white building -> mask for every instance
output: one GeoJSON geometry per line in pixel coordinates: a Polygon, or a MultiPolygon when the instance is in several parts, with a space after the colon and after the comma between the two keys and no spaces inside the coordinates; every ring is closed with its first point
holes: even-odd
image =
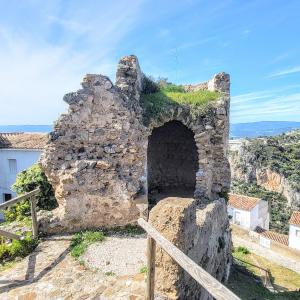
{"type": "Polygon", "coordinates": [[[227,211],[230,218],[230,222],[241,226],[249,230],[255,230],[257,226],[267,230],[269,229],[269,215],[268,202],[254,197],[250,197],[242,195],[229,193],[229,199],[227,207],[227,211]]]}
{"type": "Polygon", "coordinates": [[[0,133],[0,203],[7,201],[15,196],[15,194],[11,189],[12,183],[13,185],[16,179],[16,175],[21,171],[26,169],[38,161],[41,153],[46,144],[47,140],[47,134],[37,133],[0,133]]]}
{"type": "Polygon", "coordinates": [[[293,211],[289,223],[289,247],[299,250],[300,250],[300,211],[293,211]]]}

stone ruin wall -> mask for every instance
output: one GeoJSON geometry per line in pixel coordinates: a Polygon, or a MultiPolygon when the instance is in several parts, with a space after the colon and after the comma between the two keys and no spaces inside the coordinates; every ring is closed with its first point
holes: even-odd
{"type": "MultiPolygon", "coordinates": [[[[191,199],[170,197],[160,201],[150,212],[149,222],[165,237],[196,263],[217,279],[222,282],[226,281],[229,274],[231,263],[231,236],[228,222],[226,206],[222,200],[216,200],[204,206],[191,199]]],[[[203,288],[186,272],[163,250],[159,247],[156,247],[155,289],[157,294],[167,297],[163,299],[182,299],[213,300],[213,297],[203,288]]]]}
{"type": "Polygon", "coordinates": [[[226,155],[228,139],[229,121],[229,76],[224,73],[219,73],[206,83],[186,86],[188,90],[206,89],[221,92],[220,97],[206,113],[194,119],[188,105],[175,107],[159,118],[151,121],[147,127],[143,122],[143,111],[139,101],[143,83],[143,76],[136,56],[128,56],[121,59],[118,65],[115,85],[106,76],[91,74],[86,75],[82,83],[82,89],[65,95],[64,99],[69,105],[69,110],[58,119],[50,136],[49,142],[41,159],[42,167],[54,188],[59,207],[48,215],[43,230],[48,232],[75,231],[88,228],[111,227],[134,223],[147,206],[147,149],[148,139],[153,129],[173,120],[179,121],[193,131],[197,148],[199,168],[196,174],[195,198],[205,203],[218,199],[222,193],[229,189],[230,181],[230,170],[226,155]]]}

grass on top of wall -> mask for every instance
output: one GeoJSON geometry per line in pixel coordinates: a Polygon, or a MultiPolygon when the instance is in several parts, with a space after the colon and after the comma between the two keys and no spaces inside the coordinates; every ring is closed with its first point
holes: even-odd
{"type": "Polygon", "coordinates": [[[211,103],[219,98],[220,93],[211,91],[203,90],[192,92],[187,92],[182,86],[169,83],[164,83],[162,86],[158,85],[153,81],[150,88],[146,88],[146,91],[141,94],[140,102],[142,107],[144,111],[144,115],[145,123],[148,124],[153,119],[157,119],[160,115],[168,113],[171,108],[182,105],[188,105],[191,107],[191,111],[192,115],[197,115],[203,113],[208,108],[211,103]]]}

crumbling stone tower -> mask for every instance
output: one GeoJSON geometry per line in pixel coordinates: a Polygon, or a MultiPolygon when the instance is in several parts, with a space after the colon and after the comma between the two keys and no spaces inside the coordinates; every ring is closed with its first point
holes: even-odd
{"type": "Polygon", "coordinates": [[[205,111],[193,111],[190,105],[170,105],[153,117],[147,115],[147,107],[141,105],[140,99],[142,94],[144,77],[135,56],[126,56],[121,59],[118,65],[115,86],[107,76],[91,74],[86,75],[82,83],[82,89],[65,95],[64,99],[69,105],[69,113],[62,114],[56,123],[41,161],[41,165],[54,188],[59,207],[54,212],[55,218],[51,220],[54,231],[61,230],[74,231],[86,228],[123,225],[135,222],[140,214],[139,203],[148,204],[148,188],[167,191],[175,186],[192,189],[195,197],[204,203],[220,198],[228,190],[230,182],[230,171],[226,153],[228,139],[230,86],[229,75],[220,72],[207,82],[196,85],[191,85],[184,87],[189,91],[206,90],[219,92],[217,101],[213,101],[205,111]]]}
{"type": "MultiPolygon", "coordinates": [[[[82,89],[65,95],[64,99],[69,105],[69,110],[58,119],[41,160],[42,167],[54,188],[59,207],[41,221],[41,229],[49,233],[53,232],[74,231],[91,228],[120,226],[136,222],[141,213],[159,202],[150,212],[150,221],[160,232],[218,279],[224,280],[228,274],[231,259],[229,226],[224,197],[229,189],[230,181],[230,167],[226,156],[229,130],[230,79],[228,74],[220,73],[208,81],[200,84],[183,86],[186,92],[201,91],[214,94],[215,99],[205,102],[205,106],[176,102],[169,98],[160,103],[161,98],[154,99],[155,93],[149,93],[149,81],[141,72],[137,58],[133,56],[126,56],[121,59],[118,65],[115,85],[106,76],[91,74],[86,75],[82,83],[82,89]]],[[[177,298],[188,295],[189,299],[209,299],[208,294],[191,283],[191,278],[182,272],[168,257],[158,250],[157,257],[157,287],[163,294],[177,298]]]]}

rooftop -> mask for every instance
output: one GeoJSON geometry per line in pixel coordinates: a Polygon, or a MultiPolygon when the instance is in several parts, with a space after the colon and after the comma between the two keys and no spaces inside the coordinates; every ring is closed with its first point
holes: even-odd
{"type": "Polygon", "coordinates": [[[296,225],[300,226],[300,211],[293,211],[291,217],[289,221],[289,224],[296,225]]]}
{"type": "Polygon", "coordinates": [[[228,205],[238,209],[249,211],[255,207],[261,199],[259,198],[251,197],[243,195],[237,194],[229,193],[229,198],[228,205]]]}
{"type": "Polygon", "coordinates": [[[264,228],[257,227],[256,230],[261,235],[273,241],[284,245],[287,246],[289,245],[289,239],[288,235],[279,233],[278,232],[262,229],[264,228]]]}
{"type": "Polygon", "coordinates": [[[48,140],[47,134],[45,133],[0,133],[0,149],[44,149],[48,140]]]}
{"type": "Polygon", "coordinates": [[[288,246],[289,240],[288,235],[278,233],[273,231],[265,230],[259,227],[255,230],[258,232],[263,236],[271,240],[284,245],[288,246]]]}

